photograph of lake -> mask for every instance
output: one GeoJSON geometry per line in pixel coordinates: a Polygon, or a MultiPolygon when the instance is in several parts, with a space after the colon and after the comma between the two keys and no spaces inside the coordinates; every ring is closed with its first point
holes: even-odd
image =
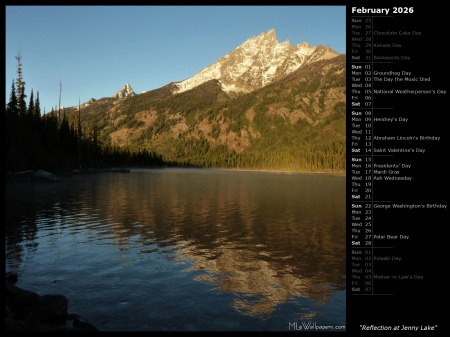
{"type": "Polygon", "coordinates": [[[63,294],[69,300],[69,310],[85,318],[101,331],[278,331],[301,330],[321,326],[329,330],[346,329],[346,224],[345,175],[189,168],[161,168],[157,169],[131,169],[129,173],[109,172],[65,175],[61,181],[53,182],[7,181],[5,233],[6,271],[17,273],[20,287],[39,294],[63,294]]]}

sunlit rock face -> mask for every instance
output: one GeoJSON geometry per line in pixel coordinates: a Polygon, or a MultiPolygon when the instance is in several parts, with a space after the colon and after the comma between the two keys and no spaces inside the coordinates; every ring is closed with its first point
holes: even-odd
{"type": "Polygon", "coordinates": [[[280,44],[277,40],[275,30],[271,29],[266,33],[262,33],[255,37],[250,38],[228,54],[220,58],[217,62],[202,70],[192,77],[183,81],[176,83],[179,92],[183,92],[191,89],[207,81],[214,79],[219,80],[223,90],[227,92],[248,92],[262,87],[277,79],[281,78],[304,66],[317,61],[332,58],[340,54],[330,48],[321,45],[314,47],[305,42],[292,47],[288,39],[280,44]]]}
{"type": "Polygon", "coordinates": [[[122,98],[131,97],[135,95],[135,93],[129,83],[126,83],[122,89],[112,96],[113,98],[117,98],[121,99],[122,98]]]}

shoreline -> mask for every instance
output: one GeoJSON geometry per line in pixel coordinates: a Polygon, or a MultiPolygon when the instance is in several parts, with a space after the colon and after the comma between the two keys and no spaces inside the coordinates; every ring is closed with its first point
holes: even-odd
{"type": "Polygon", "coordinates": [[[336,172],[314,171],[295,171],[287,170],[259,169],[250,169],[228,168],[211,168],[213,169],[231,171],[253,172],[260,172],[275,173],[296,174],[323,174],[341,176],[346,176],[346,172],[336,172]]]}
{"type": "Polygon", "coordinates": [[[269,169],[231,168],[209,167],[179,167],[164,166],[160,167],[138,167],[120,168],[116,167],[97,169],[76,170],[68,171],[57,171],[53,172],[42,170],[31,170],[16,172],[6,172],[5,181],[38,181],[57,182],[62,180],[62,178],[71,175],[78,175],[104,173],[129,173],[134,170],[170,169],[185,170],[193,169],[208,170],[214,170],[236,172],[257,172],[283,174],[304,174],[325,175],[346,177],[346,172],[308,171],[298,171],[278,169],[269,169]]]}

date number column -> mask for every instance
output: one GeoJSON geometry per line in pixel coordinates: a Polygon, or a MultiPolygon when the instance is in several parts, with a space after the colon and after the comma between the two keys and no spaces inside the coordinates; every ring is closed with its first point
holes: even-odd
{"type": "Polygon", "coordinates": [[[372,108],[372,70],[373,64],[372,56],[373,52],[372,45],[373,32],[372,17],[358,16],[351,16],[351,41],[350,102],[351,108],[347,123],[350,127],[348,133],[350,148],[350,177],[348,181],[350,192],[350,203],[348,211],[350,222],[349,241],[351,250],[349,255],[351,268],[351,295],[366,295],[373,294],[373,243],[372,200],[373,196],[372,175],[372,108]]]}

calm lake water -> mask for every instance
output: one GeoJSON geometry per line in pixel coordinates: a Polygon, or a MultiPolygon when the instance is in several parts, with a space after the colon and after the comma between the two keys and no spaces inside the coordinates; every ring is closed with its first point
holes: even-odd
{"type": "Polygon", "coordinates": [[[54,183],[6,182],[6,270],[18,272],[17,286],[41,294],[63,294],[69,299],[69,313],[79,314],[103,331],[285,331],[315,326],[331,330],[334,326],[346,326],[345,177],[319,174],[298,174],[198,169],[156,169],[152,170],[133,170],[129,173],[103,173],[65,177],[63,181],[54,183]]]}

